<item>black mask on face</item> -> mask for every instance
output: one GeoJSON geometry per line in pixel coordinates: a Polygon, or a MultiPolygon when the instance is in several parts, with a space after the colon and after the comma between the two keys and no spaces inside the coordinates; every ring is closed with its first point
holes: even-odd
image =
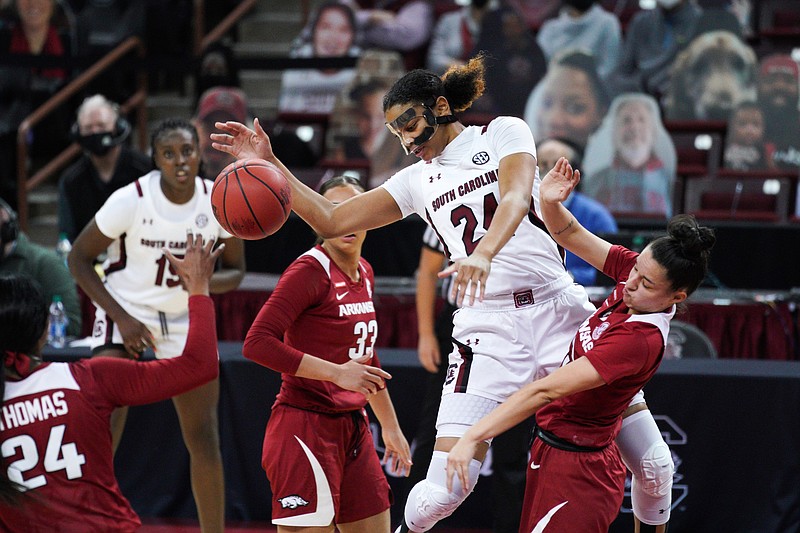
{"type": "Polygon", "coordinates": [[[563,5],[572,7],[581,12],[584,12],[591,8],[595,1],[593,0],[563,0],[563,5]]]}
{"type": "Polygon", "coordinates": [[[113,132],[103,132],[87,135],[80,135],[77,139],[78,144],[84,149],[97,156],[101,156],[105,155],[115,146],[119,144],[113,135],[113,132]]]}
{"type": "Polygon", "coordinates": [[[489,0],[472,0],[471,5],[476,8],[479,9],[483,9],[489,2],[489,0]]]}
{"type": "Polygon", "coordinates": [[[437,130],[439,124],[448,124],[458,121],[454,115],[434,116],[432,109],[427,105],[421,104],[418,106],[413,106],[409,108],[394,120],[386,125],[391,132],[399,138],[406,155],[411,153],[410,147],[405,144],[402,132],[403,128],[412,120],[420,116],[425,119],[426,125],[422,132],[413,140],[413,144],[418,146],[428,141],[434,134],[437,130]],[[422,114],[418,116],[415,107],[423,107],[422,114]]]}

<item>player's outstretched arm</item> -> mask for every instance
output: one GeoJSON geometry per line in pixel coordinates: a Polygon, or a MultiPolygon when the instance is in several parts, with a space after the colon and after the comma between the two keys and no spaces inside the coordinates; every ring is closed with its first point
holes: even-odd
{"type": "Polygon", "coordinates": [[[470,486],[468,476],[468,465],[474,457],[478,444],[500,434],[523,421],[554,400],[574,393],[598,387],[605,383],[588,358],[582,357],[558,369],[548,376],[530,383],[510,396],[506,401],[469,428],[449,452],[447,466],[447,490],[452,490],[452,475],[457,475],[465,488],[470,486]]]}
{"type": "Polygon", "coordinates": [[[598,270],[602,272],[611,244],[585,229],[563,204],[580,181],[580,172],[574,169],[563,156],[542,180],[540,187],[540,204],[543,220],[549,232],[557,243],[584,260],[598,270]]]}
{"type": "Polygon", "coordinates": [[[388,192],[380,188],[357,196],[339,204],[332,203],[304,184],[284,165],[273,151],[269,137],[261,126],[259,120],[255,118],[252,129],[238,122],[219,122],[214,125],[225,133],[211,134],[212,146],[216,149],[232,155],[238,159],[255,157],[264,159],[278,167],[286,177],[292,189],[292,209],[323,238],[331,238],[380,227],[400,219],[402,214],[395,201],[388,192]]]}
{"type": "Polygon", "coordinates": [[[87,361],[104,396],[114,405],[136,405],[163,400],[185,392],[217,377],[219,371],[215,314],[213,302],[209,296],[209,281],[214,271],[215,263],[225,246],[214,248],[214,240],[204,243],[202,235],[194,235],[190,233],[187,237],[185,256],[180,260],[166,250],[164,251],[173,268],[179,275],[189,294],[189,330],[185,347],[181,356],[176,358],[142,362],[113,358],[97,358],[87,361]]]}

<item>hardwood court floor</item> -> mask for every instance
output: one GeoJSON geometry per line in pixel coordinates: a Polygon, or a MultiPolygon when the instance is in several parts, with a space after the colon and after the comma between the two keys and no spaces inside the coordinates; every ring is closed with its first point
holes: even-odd
{"type": "MultiPolygon", "coordinates": [[[[142,518],[142,527],[138,533],[200,533],[200,529],[196,520],[186,519],[164,519],[142,518]]],[[[269,523],[243,522],[235,523],[231,522],[226,524],[226,533],[276,533],[277,529],[269,523]]],[[[491,533],[489,529],[456,529],[444,527],[432,529],[432,533],[491,533]]]]}

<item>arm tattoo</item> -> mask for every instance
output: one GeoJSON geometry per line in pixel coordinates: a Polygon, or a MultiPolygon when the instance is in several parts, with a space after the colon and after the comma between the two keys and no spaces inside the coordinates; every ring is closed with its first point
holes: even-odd
{"type": "Polygon", "coordinates": [[[572,227],[574,222],[574,218],[570,220],[570,221],[564,228],[560,230],[555,232],[556,235],[559,235],[563,233],[572,227]]]}

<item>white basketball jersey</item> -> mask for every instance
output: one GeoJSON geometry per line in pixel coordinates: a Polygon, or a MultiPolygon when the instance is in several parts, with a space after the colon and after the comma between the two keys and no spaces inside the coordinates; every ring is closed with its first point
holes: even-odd
{"type": "MultiPolygon", "coordinates": [[[[445,252],[453,262],[471,254],[491,224],[492,217],[500,201],[498,178],[500,159],[516,153],[528,153],[535,157],[535,145],[529,128],[522,120],[512,117],[499,117],[486,126],[472,126],[465,129],[447,146],[441,155],[428,162],[420,161],[400,171],[382,185],[396,201],[404,217],[416,212],[434,229],[445,247],[445,252]]],[[[539,216],[539,180],[538,169],[533,187],[530,212],[522,221],[512,237],[494,258],[484,294],[488,297],[506,295],[520,290],[536,288],[568,275],[563,262],[562,251],[550,236],[539,216]]]]}
{"type": "Polygon", "coordinates": [[[219,225],[212,212],[210,197],[212,182],[195,177],[195,196],[186,204],[176,204],[167,199],[160,187],[160,172],[155,170],[114,192],[95,216],[96,225],[103,234],[115,240],[108,250],[108,256],[103,265],[106,276],[106,284],[112,294],[134,303],[147,306],[164,313],[179,313],[188,310],[188,293],[181,287],[179,278],[170,265],[161,248],[165,248],[178,257],[184,254],[187,231],[203,235],[205,240],[212,238],[217,240],[233,237],[219,225]]]}

